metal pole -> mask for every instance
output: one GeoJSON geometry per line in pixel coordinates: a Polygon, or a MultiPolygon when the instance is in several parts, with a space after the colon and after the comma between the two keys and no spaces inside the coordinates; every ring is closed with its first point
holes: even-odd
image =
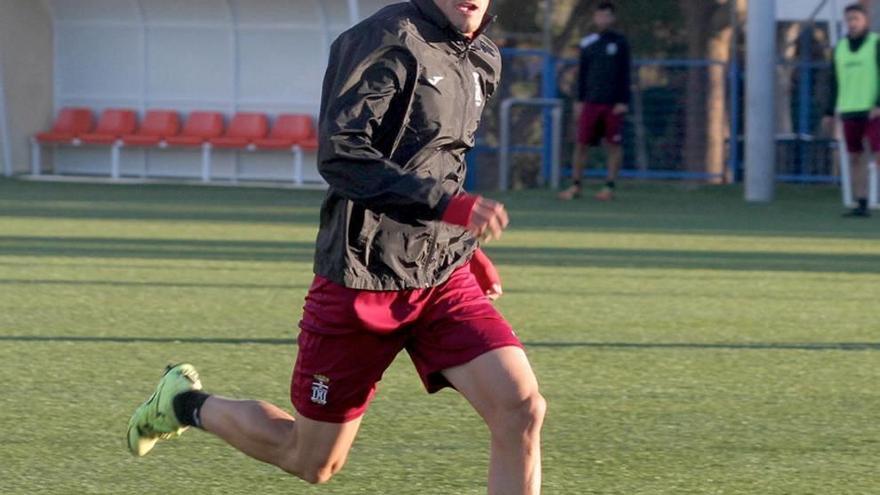
{"type": "Polygon", "coordinates": [[[350,20],[351,25],[354,25],[361,21],[359,0],[348,0],[348,5],[350,20]]]}
{"type": "Polygon", "coordinates": [[[842,125],[836,122],[835,125],[835,133],[838,143],[838,152],[840,163],[840,174],[842,199],[844,206],[854,206],[852,185],[851,178],[851,169],[850,156],[847,150],[845,138],[843,132],[842,125]]]}
{"type": "MultiPolygon", "coordinates": [[[[844,206],[850,206],[853,204],[852,199],[852,191],[850,177],[850,169],[849,156],[846,150],[845,140],[839,122],[835,121],[834,136],[837,142],[837,156],[838,158],[842,200],[844,206]]],[[[843,36],[841,18],[841,10],[836,0],[831,0],[830,9],[830,21],[831,25],[830,40],[832,47],[836,47],[837,44],[843,36]]]]}
{"type": "Polygon", "coordinates": [[[510,155],[511,138],[510,119],[511,109],[515,100],[510,99],[503,102],[501,107],[500,118],[501,125],[500,136],[499,165],[498,173],[499,175],[499,191],[505,191],[509,190],[510,155]]]}
{"type": "Polygon", "coordinates": [[[874,209],[880,208],[880,184],[878,184],[878,177],[880,177],[880,170],[876,162],[872,161],[869,166],[869,206],[874,209]]]}
{"type": "Polygon", "coordinates": [[[11,145],[11,141],[9,133],[9,121],[7,117],[6,106],[6,93],[3,77],[3,61],[0,57],[0,144],[2,144],[2,155],[0,159],[3,163],[3,175],[7,177],[12,177],[14,170],[12,160],[11,145]]]}
{"type": "Polygon", "coordinates": [[[800,62],[799,73],[798,118],[797,145],[798,150],[797,175],[804,175],[808,159],[808,136],[812,137],[811,122],[811,106],[812,102],[810,96],[812,92],[812,47],[813,33],[815,25],[812,21],[803,25],[799,37],[798,47],[800,51],[799,64],[800,62]]]}
{"type": "Polygon", "coordinates": [[[776,163],[774,112],[775,104],[775,83],[777,52],[776,47],[776,0],[771,0],[749,1],[748,12],[747,42],[746,139],[746,159],[745,200],[751,202],[770,202],[774,198],[776,163]]]}
{"type": "Polygon", "coordinates": [[[736,182],[738,178],[738,170],[740,159],[739,141],[740,125],[740,104],[741,100],[739,89],[740,72],[739,63],[739,21],[737,5],[737,1],[731,1],[730,23],[732,29],[728,64],[729,108],[730,129],[729,134],[729,160],[726,180],[730,183],[736,182]]]}
{"type": "Polygon", "coordinates": [[[553,128],[553,133],[552,140],[553,146],[551,176],[551,187],[559,190],[561,181],[561,172],[562,144],[564,134],[563,119],[563,111],[561,105],[554,105],[552,110],[553,128]]]}
{"type": "Polygon", "coordinates": [[[110,175],[112,179],[116,180],[120,178],[120,149],[121,145],[118,141],[111,146],[111,168],[110,175]]]}
{"type": "MultiPolygon", "coordinates": [[[[555,99],[557,95],[556,59],[549,51],[545,56],[544,65],[543,84],[542,99],[555,99]]],[[[544,167],[540,177],[541,181],[540,185],[546,185],[552,173],[551,165],[553,160],[553,148],[552,143],[545,138],[543,156],[544,167]]],[[[556,130],[548,131],[548,129],[554,125],[551,108],[545,105],[543,112],[543,125],[545,136],[552,132],[556,130]]]]}
{"type": "Polygon", "coordinates": [[[41,154],[41,145],[35,138],[31,138],[31,171],[32,175],[40,175],[42,165],[41,154]]]}
{"type": "MultiPolygon", "coordinates": [[[[542,99],[557,98],[557,64],[553,48],[553,20],[554,0],[544,0],[544,16],[543,41],[545,56],[543,60],[542,87],[542,99]]],[[[548,181],[552,182],[552,171],[550,167],[553,161],[553,144],[546,139],[549,133],[548,128],[553,126],[553,118],[551,108],[546,106],[543,111],[543,124],[545,135],[543,158],[544,165],[540,179],[540,185],[546,185],[548,181]]]]}
{"type": "Polygon", "coordinates": [[[543,43],[544,49],[548,54],[553,52],[553,20],[554,0],[545,0],[544,5],[544,15],[543,38],[543,43]]]}

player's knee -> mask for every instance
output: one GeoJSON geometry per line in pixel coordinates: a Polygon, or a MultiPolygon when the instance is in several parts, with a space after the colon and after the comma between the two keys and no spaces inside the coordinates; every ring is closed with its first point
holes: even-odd
{"type": "Polygon", "coordinates": [[[527,413],[529,427],[532,429],[540,430],[546,415],[547,407],[547,401],[540,393],[536,391],[528,402],[527,413]]]}
{"type": "Polygon", "coordinates": [[[499,412],[494,429],[506,438],[519,438],[532,436],[540,431],[547,409],[547,402],[541,394],[536,391],[524,398],[508,403],[499,412]]]}

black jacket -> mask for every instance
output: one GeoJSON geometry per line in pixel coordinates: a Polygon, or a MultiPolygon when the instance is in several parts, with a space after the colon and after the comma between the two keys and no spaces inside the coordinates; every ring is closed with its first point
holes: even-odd
{"type": "Polygon", "coordinates": [[[330,186],[323,204],[315,258],[315,273],[350,288],[369,290],[397,290],[432,287],[443,283],[454,270],[468,262],[478,241],[463,228],[439,222],[451,198],[461,192],[466,170],[465,155],[474,145],[481,114],[488,98],[495,92],[501,66],[499,49],[482,33],[471,42],[454,28],[432,0],[414,0],[389,6],[339,36],[333,44],[324,81],[319,124],[319,171],[330,186]]]}
{"type": "Polygon", "coordinates": [[[629,45],[625,37],[615,31],[607,31],[600,34],[593,34],[586,37],[580,43],[581,50],[579,62],[578,93],[578,101],[601,104],[628,104],[631,96],[631,55],[629,45]]]}

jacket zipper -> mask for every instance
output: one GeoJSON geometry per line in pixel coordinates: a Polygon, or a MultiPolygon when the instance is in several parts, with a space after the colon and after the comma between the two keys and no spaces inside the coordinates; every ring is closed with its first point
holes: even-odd
{"type": "Polygon", "coordinates": [[[467,56],[467,51],[460,59],[461,72],[460,76],[463,80],[463,84],[466,89],[466,98],[464,115],[461,121],[461,127],[459,137],[463,142],[465,142],[468,123],[470,122],[473,109],[472,109],[476,96],[474,92],[473,70],[467,56]]]}
{"type": "MultiPolygon", "coordinates": [[[[497,19],[496,15],[488,14],[479,28],[470,39],[466,40],[464,47],[460,54],[461,65],[464,71],[463,77],[465,87],[468,88],[468,99],[465,110],[465,117],[462,121],[460,135],[461,142],[466,142],[468,131],[467,124],[476,118],[475,102],[477,97],[476,90],[482,91],[473,66],[470,62],[469,57],[470,53],[475,49],[474,44],[497,19]]],[[[483,105],[487,104],[483,95],[483,105]]]]}

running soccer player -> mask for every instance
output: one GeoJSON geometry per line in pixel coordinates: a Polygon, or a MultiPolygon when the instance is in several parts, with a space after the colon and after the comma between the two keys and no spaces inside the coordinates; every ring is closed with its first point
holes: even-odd
{"type": "Polygon", "coordinates": [[[856,218],[871,217],[868,203],[869,187],[868,159],[865,155],[864,139],[869,141],[871,152],[876,155],[880,152],[880,44],[880,37],[869,31],[869,20],[866,10],[858,3],[845,8],[845,17],[848,29],[848,36],[839,42],[834,52],[834,68],[831,81],[831,97],[828,104],[823,124],[827,131],[833,129],[833,118],[836,113],[842,122],[846,145],[852,167],[852,186],[858,205],[844,216],[856,218]]]}
{"type": "Polygon", "coordinates": [[[571,200],[582,196],[582,174],[587,161],[588,148],[599,146],[604,138],[607,155],[607,169],[606,182],[595,198],[601,201],[614,200],[616,183],[623,159],[623,122],[631,98],[630,78],[631,55],[628,42],[623,35],[611,29],[616,21],[616,7],[612,2],[604,1],[598,4],[592,19],[599,32],[586,37],[580,42],[581,50],[578,80],[578,102],[575,106],[575,114],[578,118],[578,132],[572,168],[572,185],[558,195],[561,200],[571,200]]]}
{"type": "Polygon", "coordinates": [[[321,99],[319,169],[330,186],[323,204],[314,265],[316,276],[306,299],[290,391],[295,417],[267,402],[233,400],[204,392],[196,369],[187,363],[167,368],[154,394],[131,416],[127,439],[132,454],[143,456],[161,439],[174,438],[191,425],[215,435],[244,453],[312,483],[324,483],[342,468],[381,376],[400,351],[406,349],[429,393],[451,386],[464,396],[487,424],[491,438],[488,493],[501,495],[538,494],[541,486],[540,434],[546,405],[519,339],[488,299],[500,294],[499,282],[487,258],[478,250],[479,239],[496,240],[509,223],[504,207],[497,202],[463,193],[465,154],[472,146],[483,108],[498,86],[501,56],[493,43],[482,34],[493,17],[487,14],[489,0],[414,0],[389,6],[342,34],[333,44],[321,99]]]}

